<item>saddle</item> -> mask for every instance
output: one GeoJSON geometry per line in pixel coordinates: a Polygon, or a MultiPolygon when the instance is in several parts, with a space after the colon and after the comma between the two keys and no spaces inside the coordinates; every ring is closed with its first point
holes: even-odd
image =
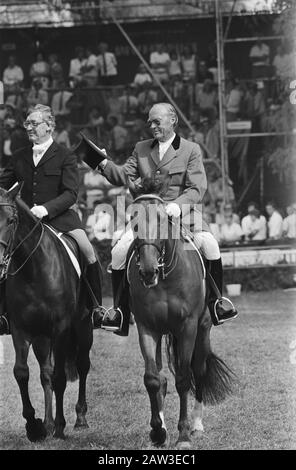
{"type": "Polygon", "coordinates": [[[77,242],[70,234],[66,233],[59,232],[49,224],[43,224],[48,229],[59,239],[61,243],[64,247],[74,267],[78,276],[81,277],[81,275],[84,271],[86,267],[86,263],[85,258],[80,250],[77,242]]]}

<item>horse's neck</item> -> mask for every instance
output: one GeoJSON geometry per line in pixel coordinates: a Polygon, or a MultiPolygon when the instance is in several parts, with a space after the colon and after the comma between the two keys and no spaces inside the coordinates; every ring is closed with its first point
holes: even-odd
{"type": "MultiPolygon", "coordinates": [[[[40,234],[40,230],[33,230],[37,222],[31,215],[26,208],[18,207],[18,219],[19,217],[18,226],[16,232],[15,243],[16,245],[23,241],[29,234],[29,241],[30,247],[27,249],[30,249],[32,243],[39,238],[40,234]]],[[[23,250],[27,246],[24,242],[23,250]]]]}

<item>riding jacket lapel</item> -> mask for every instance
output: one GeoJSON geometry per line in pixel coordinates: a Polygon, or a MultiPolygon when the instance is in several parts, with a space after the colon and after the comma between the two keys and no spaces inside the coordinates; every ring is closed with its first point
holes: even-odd
{"type": "Polygon", "coordinates": [[[57,144],[54,141],[42,157],[40,161],[38,162],[37,167],[39,167],[41,166],[51,158],[54,156],[58,148],[57,144]]]}
{"type": "Polygon", "coordinates": [[[177,156],[177,151],[180,145],[180,139],[179,135],[176,134],[176,135],[172,143],[164,155],[162,159],[159,163],[158,165],[158,169],[161,168],[166,165],[177,156]]]}

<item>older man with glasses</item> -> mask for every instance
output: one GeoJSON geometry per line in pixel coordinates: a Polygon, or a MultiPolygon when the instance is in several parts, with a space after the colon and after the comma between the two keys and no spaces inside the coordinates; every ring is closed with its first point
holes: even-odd
{"type": "MultiPolygon", "coordinates": [[[[101,269],[94,250],[83,228],[78,215],[71,207],[76,203],[79,183],[79,176],[76,156],[68,150],[54,142],[52,136],[55,126],[55,120],[50,107],[38,104],[30,110],[24,125],[32,145],[18,150],[12,157],[9,163],[0,176],[0,187],[8,189],[18,181],[24,183],[22,189],[21,196],[36,217],[43,220],[59,232],[67,232],[76,240],[87,261],[86,278],[94,304],[93,311],[97,320],[102,319],[104,311],[101,306],[102,301],[101,292],[101,269]]],[[[4,313],[3,294],[4,287],[1,283],[1,299],[2,309],[0,306],[0,334],[9,334],[9,325],[4,313]]]]}

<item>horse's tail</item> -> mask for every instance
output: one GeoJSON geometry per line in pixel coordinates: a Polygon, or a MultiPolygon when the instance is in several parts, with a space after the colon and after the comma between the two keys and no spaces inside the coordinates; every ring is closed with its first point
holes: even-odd
{"type": "MultiPolygon", "coordinates": [[[[221,402],[229,395],[233,392],[234,385],[236,381],[236,375],[225,362],[211,351],[209,340],[204,342],[205,338],[198,334],[197,335],[196,341],[191,364],[191,391],[197,399],[201,397],[204,404],[216,404],[221,402]]],[[[170,333],[166,335],[166,349],[169,369],[175,376],[178,362],[177,339],[170,333]]]]}
{"type": "Polygon", "coordinates": [[[219,403],[226,399],[226,397],[233,393],[235,383],[237,382],[237,376],[231,369],[222,359],[212,352],[210,344],[210,330],[207,326],[199,325],[191,364],[192,375],[191,378],[191,389],[196,398],[203,401],[206,404],[214,405],[219,403]]]}
{"type": "Polygon", "coordinates": [[[68,381],[73,382],[77,380],[78,378],[78,373],[76,365],[77,351],[77,339],[76,334],[74,328],[72,328],[69,336],[69,340],[66,349],[66,356],[65,369],[67,380],[68,381]]]}

